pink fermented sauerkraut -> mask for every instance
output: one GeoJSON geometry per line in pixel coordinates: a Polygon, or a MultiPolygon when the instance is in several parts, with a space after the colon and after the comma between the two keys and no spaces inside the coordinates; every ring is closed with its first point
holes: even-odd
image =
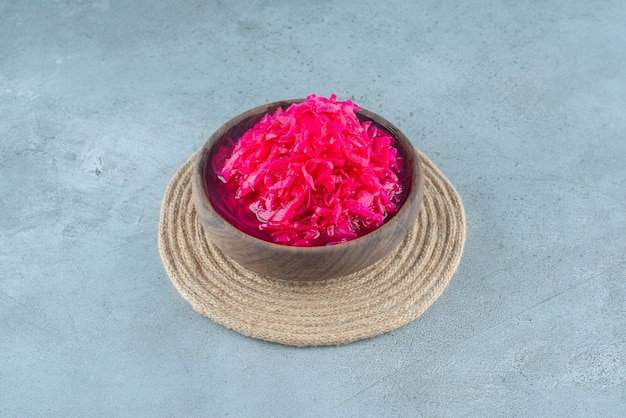
{"type": "Polygon", "coordinates": [[[285,109],[278,108],[273,114],[267,114],[237,140],[231,153],[226,155],[222,149],[212,164],[222,189],[217,198],[229,214],[229,221],[241,230],[254,236],[280,244],[296,246],[315,246],[342,243],[363,235],[375,229],[396,213],[408,188],[407,167],[396,147],[394,138],[385,130],[369,121],[360,122],[355,112],[359,107],[351,101],[337,101],[335,94],[328,98],[311,95],[304,102],[292,105],[285,109]]]}

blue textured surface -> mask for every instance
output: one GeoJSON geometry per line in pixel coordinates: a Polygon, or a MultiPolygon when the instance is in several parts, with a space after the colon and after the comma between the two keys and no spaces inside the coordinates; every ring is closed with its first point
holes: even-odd
{"type": "Polygon", "coordinates": [[[624,416],[626,411],[626,5],[624,1],[422,2],[257,2],[4,1],[0,10],[0,416],[586,416],[624,416]],[[224,122],[249,108],[270,101],[336,92],[396,123],[448,176],[464,199],[468,220],[468,239],[462,265],[444,294],[420,319],[392,333],[342,347],[296,349],[249,339],[197,315],[170,284],[158,255],[156,235],[161,197],[174,171],[224,122]]]}

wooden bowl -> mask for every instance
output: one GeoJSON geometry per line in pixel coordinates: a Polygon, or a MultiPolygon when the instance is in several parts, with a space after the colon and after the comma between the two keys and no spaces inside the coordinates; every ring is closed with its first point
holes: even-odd
{"type": "Polygon", "coordinates": [[[295,247],[268,242],[242,232],[223,218],[214,208],[209,197],[211,191],[205,180],[206,170],[213,170],[211,166],[212,153],[216,144],[220,144],[227,140],[235,141],[262,118],[266,113],[271,113],[279,107],[285,109],[290,105],[304,100],[286,100],[263,105],[250,110],[230,120],[216,131],[201,148],[192,177],[192,198],[198,216],[210,240],[226,255],[244,267],[259,274],[285,280],[311,281],[335,278],[352,273],[372,265],[395,249],[405,237],[415,223],[422,201],[424,182],[423,169],[415,149],[403,133],[388,121],[372,112],[362,109],[356,112],[361,121],[369,120],[388,131],[396,140],[399,152],[407,159],[411,172],[410,189],[405,201],[395,215],[380,227],[365,235],[347,242],[328,246],[308,247],[295,247]]]}

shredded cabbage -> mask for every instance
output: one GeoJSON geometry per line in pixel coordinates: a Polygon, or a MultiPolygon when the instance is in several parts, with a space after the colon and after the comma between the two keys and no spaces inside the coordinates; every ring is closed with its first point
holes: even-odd
{"type": "Polygon", "coordinates": [[[396,141],[387,132],[368,121],[361,123],[354,112],[360,108],[351,101],[337,101],[335,94],[327,98],[311,95],[304,101],[266,115],[241,137],[217,174],[220,181],[234,186],[234,198],[246,206],[257,220],[259,229],[268,233],[276,243],[295,246],[312,246],[342,243],[358,237],[382,225],[386,218],[397,211],[401,186],[398,176],[402,159],[393,145],[396,141]]]}

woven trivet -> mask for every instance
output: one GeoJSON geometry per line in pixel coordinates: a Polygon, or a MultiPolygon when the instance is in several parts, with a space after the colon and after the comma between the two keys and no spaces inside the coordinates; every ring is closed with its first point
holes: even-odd
{"type": "Polygon", "coordinates": [[[245,269],[224,255],[205,234],[196,214],[191,198],[191,179],[196,153],[176,172],[168,187],[162,203],[159,231],[159,248],[165,269],[175,287],[196,311],[227,327],[250,337],[293,346],[339,345],[373,337],[398,328],[418,318],[441,294],[459,265],[465,242],[465,215],[460,197],[450,182],[424,154],[418,151],[424,166],[425,178],[424,200],[416,223],[406,238],[395,251],[374,265],[347,276],[328,280],[308,282],[285,281],[262,276],[245,269]]]}

